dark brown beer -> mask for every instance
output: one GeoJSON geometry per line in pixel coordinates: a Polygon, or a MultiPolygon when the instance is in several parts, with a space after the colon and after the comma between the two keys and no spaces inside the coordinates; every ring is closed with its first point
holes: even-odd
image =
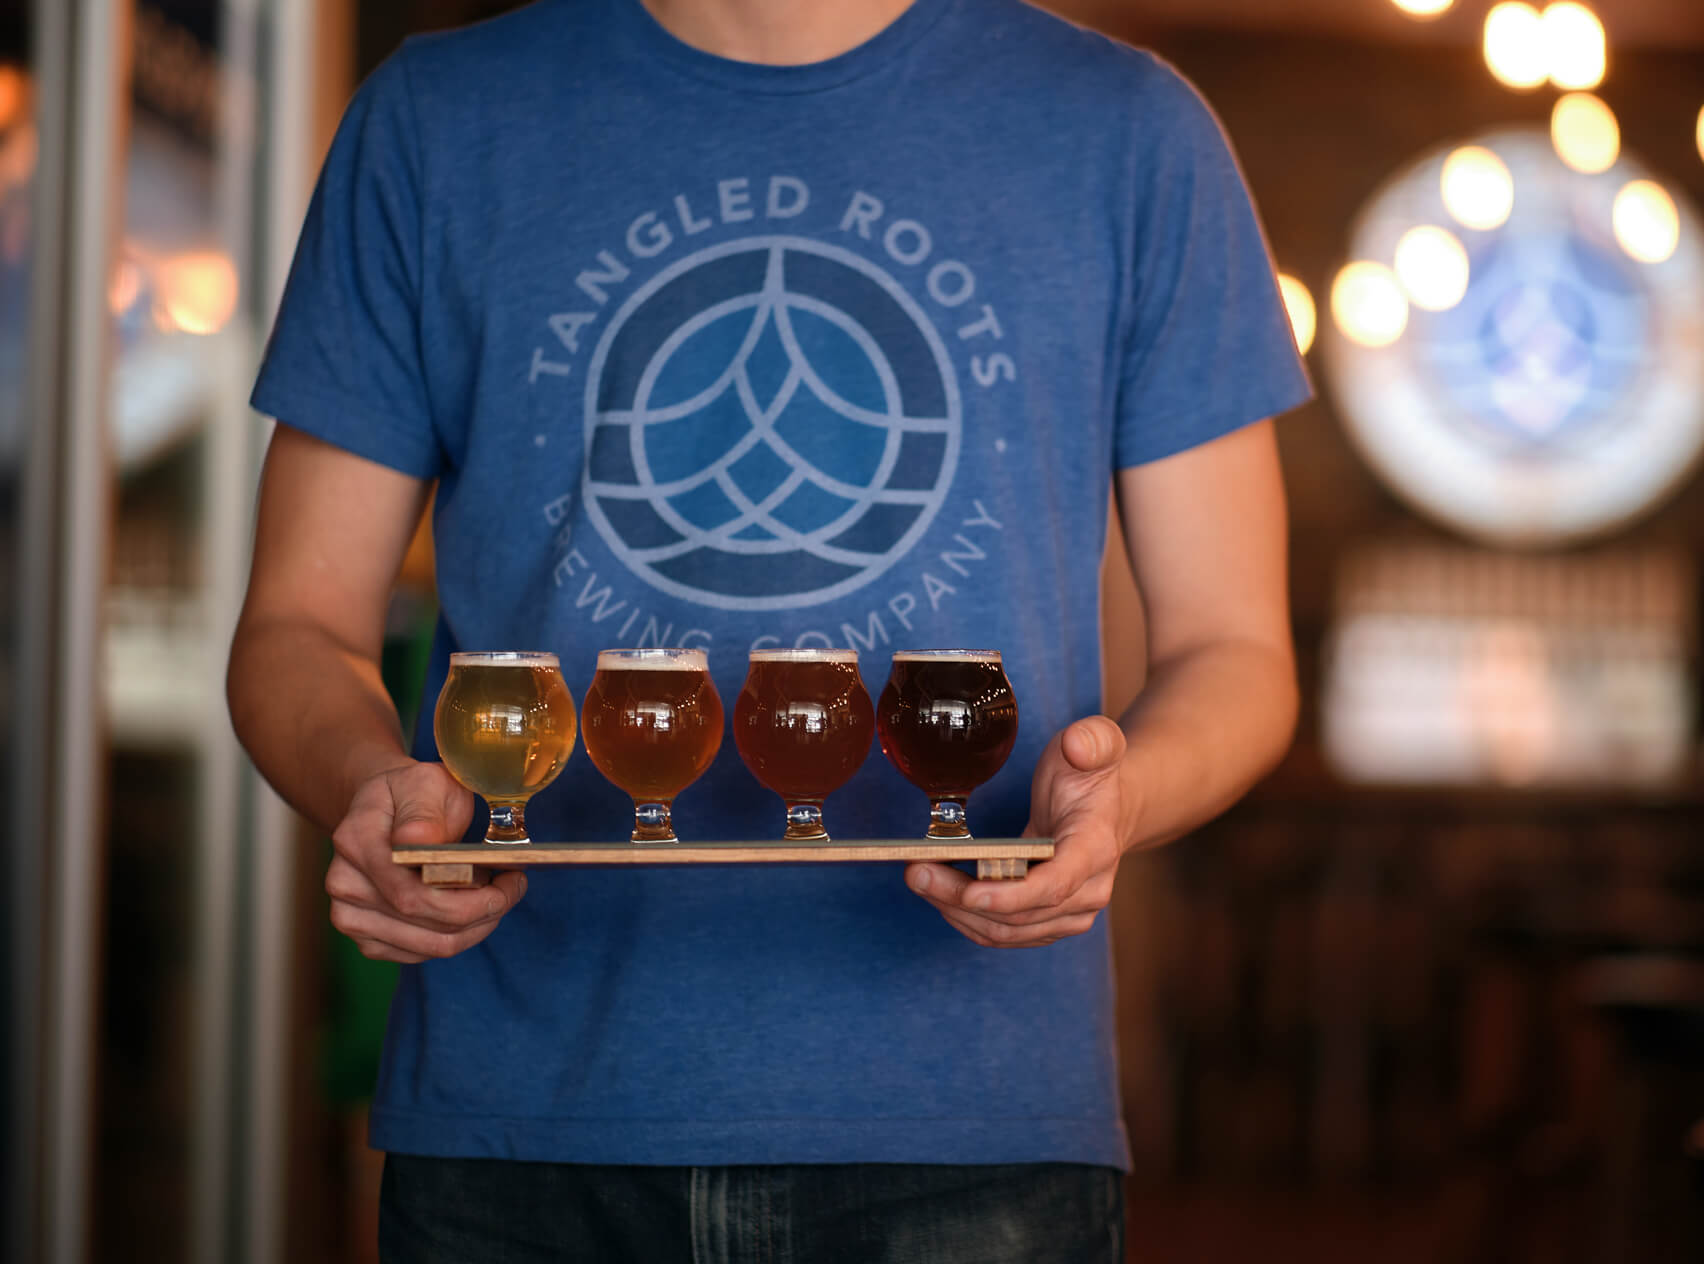
{"type": "Polygon", "coordinates": [[[434,734],[441,761],[456,780],[487,800],[492,812],[487,842],[527,843],[522,807],[529,798],[549,784],[565,765],[576,735],[576,711],[554,655],[539,653],[454,653],[434,714],[434,734]]]}
{"type": "Polygon", "coordinates": [[[633,798],[639,813],[634,841],[674,841],[668,810],[672,800],[710,766],[722,742],[724,713],[701,650],[658,650],[604,650],[583,704],[581,721],[586,749],[601,773],[633,798]]]}
{"type": "Polygon", "coordinates": [[[751,652],[747,679],[734,709],[735,744],[744,762],[761,783],[782,797],[788,808],[787,839],[827,840],[819,809],[823,798],[850,780],[868,754],[874,732],[874,709],[859,675],[856,652],[848,650],[775,650],[751,652]]]}
{"type": "Polygon", "coordinates": [[[884,753],[906,779],[926,793],[935,805],[931,837],[964,837],[968,832],[963,823],[963,799],[1002,768],[1014,745],[1018,726],[1017,705],[997,651],[905,651],[894,654],[891,672],[877,706],[877,730],[884,753]]]}

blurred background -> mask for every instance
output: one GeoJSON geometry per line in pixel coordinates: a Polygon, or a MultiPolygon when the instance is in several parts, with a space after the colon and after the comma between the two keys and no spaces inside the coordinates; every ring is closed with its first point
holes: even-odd
{"type": "MultiPolygon", "coordinates": [[[[1259,204],[1320,399],[1283,422],[1305,717],[1293,753],[1247,801],[1182,845],[1127,860],[1114,907],[1124,1085],[1137,1168],[1130,1185],[1132,1260],[1660,1261],[1704,1259],[1704,870],[1697,635],[1704,508],[1696,462],[1704,431],[1704,4],[1689,0],[1494,5],[1483,0],[1052,0],[1061,14],[1161,52],[1196,82],[1223,118],[1259,204]]],[[[0,802],[5,814],[3,1259],[23,1262],[371,1260],[377,1164],[361,1137],[391,976],[329,930],[320,886],[328,850],[257,782],[230,735],[221,692],[224,652],[244,582],[255,476],[267,429],[244,402],[316,168],[352,86],[407,35],[514,8],[501,0],[0,0],[0,737],[0,802]]],[[[395,599],[386,669],[406,721],[414,714],[432,603],[429,539],[419,539],[395,599]]],[[[1106,558],[1108,617],[1137,608],[1117,549],[1106,558]]],[[[1115,667],[1109,706],[1141,686],[1115,667]]]]}

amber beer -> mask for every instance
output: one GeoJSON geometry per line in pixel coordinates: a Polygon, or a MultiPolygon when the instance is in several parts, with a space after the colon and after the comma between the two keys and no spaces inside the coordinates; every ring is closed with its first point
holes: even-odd
{"type": "Polygon", "coordinates": [[[529,842],[524,821],[524,804],[553,780],[566,763],[576,735],[575,706],[554,654],[518,652],[460,652],[451,654],[449,670],[434,712],[434,734],[441,761],[457,781],[486,800],[491,812],[486,842],[512,844],[529,842]]]}
{"type": "Polygon", "coordinates": [[[928,795],[933,805],[927,838],[969,838],[964,805],[971,791],[991,778],[1003,765],[1014,746],[1018,725],[1017,705],[997,650],[919,650],[894,653],[890,675],[877,706],[877,730],[884,753],[904,777],[928,795]]]}
{"type": "Polygon", "coordinates": [[[711,765],[723,738],[724,710],[708,671],[707,653],[693,649],[617,649],[602,651],[582,708],[586,748],[599,772],[633,798],[635,806],[634,842],[678,842],[672,827],[672,801],[711,765]]]}
{"type": "Polygon", "coordinates": [[[874,709],[860,677],[856,651],[825,649],[751,650],[746,681],[734,709],[735,744],[746,765],[764,786],[782,797],[786,806],[786,840],[829,841],[822,820],[822,801],[851,778],[868,754],[874,732],[874,709]]]}

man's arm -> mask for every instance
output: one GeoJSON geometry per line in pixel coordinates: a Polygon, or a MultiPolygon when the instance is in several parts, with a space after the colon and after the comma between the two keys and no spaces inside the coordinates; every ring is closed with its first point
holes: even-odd
{"type": "Polygon", "coordinates": [[[261,772],[286,800],[333,837],[335,856],[326,876],[333,923],[372,956],[411,962],[458,952],[485,937],[525,888],[522,874],[505,874],[476,892],[427,889],[416,872],[389,862],[391,844],[425,845],[458,840],[472,815],[473,797],[437,765],[408,758],[394,707],[381,680],[379,664],[389,594],[428,492],[425,484],[279,424],[269,448],[261,481],[253,567],[230,656],[226,688],[235,730],[261,772]]]}
{"type": "Polygon", "coordinates": [[[1056,839],[1056,855],[1018,882],[973,881],[948,865],[916,864],[907,868],[907,881],[967,937],[991,946],[1036,946],[1086,931],[1110,899],[1119,859],[1126,849],[1162,845],[1224,810],[1277,762],[1294,732],[1297,699],[1287,591],[1287,530],[1283,490],[1271,422],[1262,422],[1186,452],[1118,474],[1118,491],[1127,542],[1148,621],[1149,665],[1146,687],[1117,724],[1098,715],[1075,722],[1053,738],[1034,771],[1029,833],[1056,839]]]}

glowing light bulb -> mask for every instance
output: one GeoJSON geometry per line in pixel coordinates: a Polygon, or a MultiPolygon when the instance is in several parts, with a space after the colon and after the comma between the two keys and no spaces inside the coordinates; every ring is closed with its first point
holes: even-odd
{"type": "Polygon", "coordinates": [[[1696,137],[1697,145],[1701,158],[1704,158],[1704,108],[1701,108],[1698,119],[1696,130],[1696,137]]]}
{"type": "Polygon", "coordinates": [[[1395,274],[1381,263],[1358,260],[1344,267],[1334,280],[1331,296],[1333,318],[1343,335],[1357,344],[1374,349],[1389,346],[1399,340],[1408,324],[1409,304],[1395,274]]]}
{"type": "Polygon", "coordinates": [[[1298,349],[1304,356],[1311,350],[1317,331],[1317,312],[1315,302],[1307,286],[1298,279],[1287,274],[1280,273],[1278,279],[1281,295],[1287,312],[1298,349]]]}
{"type": "Polygon", "coordinates": [[[1428,18],[1438,16],[1452,7],[1454,0],[1391,0],[1396,7],[1408,15],[1421,18],[1428,18]]]}
{"type": "Polygon", "coordinates": [[[1564,89],[1580,90],[1594,88],[1603,81],[1607,62],[1607,43],[1603,26],[1591,9],[1573,0],[1562,0],[1546,7],[1541,16],[1542,30],[1542,50],[1548,76],[1553,83],[1564,89]]]}
{"type": "Polygon", "coordinates": [[[1608,170],[1616,163],[1620,150],[1620,131],[1614,112],[1600,99],[1593,94],[1581,92],[1566,95],[1558,99],[1552,113],[1551,132],[1554,147],[1561,160],[1573,170],[1586,174],[1597,174],[1608,170]]]}
{"type": "Polygon", "coordinates": [[[1545,82],[1550,73],[1542,17],[1537,9],[1522,0],[1506,0],[1494,6],[1487,17],[1484,29],[1484,55],[1491,74],[1507,86],[1518,89],[1532,89],[1545,82]]]}
{"type": "Polygon", "coordinates": [[[1641,262],[1655,264],[1667,261],[1678,247],[1680,231],[1678,210],[1673,199],[1661,185],[1649,180],[1638,180],[1629,183],[1619,192],[1613,205],[1612,220],[1616,240],[1630,257],[1641,262]]]}
{"type": "Polygon", "coordinates": [[[1395,253],[1395,273],[1410,301],[1424,310],[1439,312],[1454,308],[1466,294],[1470,278],[1470,261],[1466,249],[1457,237],[1444,228],[1433,226],[1421,226],[1409,230],[1400,240],[1395,253]]]}
{"type": "Polygon", "coordinates": [[[1441,181],[1442,199],[1450,214],[1465,227],[1482,231],[1490,231],[1500,227],[1508,220],[1514,204],[1514,182],[1508,167],[1496,153],[1483,147],[1467,146],[1452,152],[1444,163],[1441,181]]]}

